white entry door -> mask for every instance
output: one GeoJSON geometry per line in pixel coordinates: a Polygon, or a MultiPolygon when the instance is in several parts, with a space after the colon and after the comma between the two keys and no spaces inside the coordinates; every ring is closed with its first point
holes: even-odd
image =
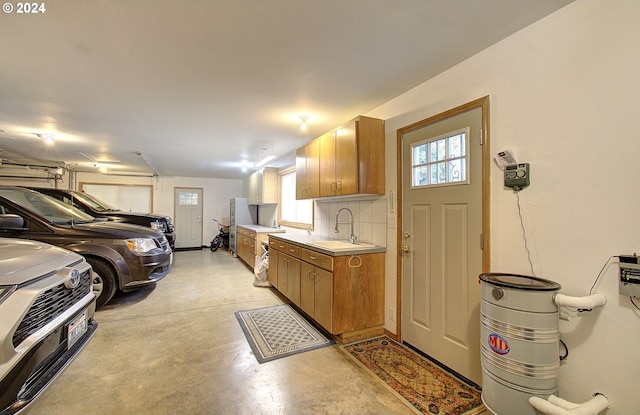
{"type": "Polygon", "coordinates": [[[482,108],[474,108],[402,133],[402,275],[402,340],[413,346],[477,384],[481,384],[479,311],[480,295],[478,277],[482,270],[482,150],[481,146],[482,108]]]}
{"type": "Polygon", "coordinates": [[[197,248],[202,247],[202,211],[202,189],[198,188],[174,188],[175,217],[176,239],[176,248],[197,248]]]}

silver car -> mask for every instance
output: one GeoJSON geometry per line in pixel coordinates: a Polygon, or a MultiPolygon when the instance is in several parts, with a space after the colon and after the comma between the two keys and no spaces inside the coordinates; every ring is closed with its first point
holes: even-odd
{"type": "Polygon", "coordinates": [[[9,238],[0,238],[0,415],[12,415],[23,411],[53,382],[89,341],[99,326],[93,318],[95,307],[95,296],[92,289],[92,269],[83,257],[68,250],[40,242],[9,238]]]}

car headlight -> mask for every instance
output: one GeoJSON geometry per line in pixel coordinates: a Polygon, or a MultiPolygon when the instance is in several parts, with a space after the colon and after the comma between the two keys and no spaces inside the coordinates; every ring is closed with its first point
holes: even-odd
{"type": "Polygon", "coordinates": [[[154,221],[155,222],[150,222],[150,227],[154,230],[158,230],[164,232],[167,230],[166,225],[164,222],[154,221]]]}
{"type": "Polygon", "coordinates": [[[126,245],[131,252],[141,253],[145,253],[157,248],[154,240],[147,238],[132,238],[125,241],[126,245]]]}

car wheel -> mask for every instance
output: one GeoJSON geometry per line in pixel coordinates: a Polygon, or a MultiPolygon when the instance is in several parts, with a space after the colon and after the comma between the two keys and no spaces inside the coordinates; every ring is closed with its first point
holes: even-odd
{"type": "Polygon", "coordinates": [[[215,252],[222,244],[222,239],[218,236],[216,236],[211,243],[210,248],[211,252],[215,252]]]}
{"type": "Polygon", "coordinates": [[[113,270],[105,261],[93,258],[87,258],[87,262],[92,266],[93,270],[92,281],[93,291],[96,296],[96,308],[99,308],[105,305],[114,296],[117,287],[115,274],[113,270]]]}

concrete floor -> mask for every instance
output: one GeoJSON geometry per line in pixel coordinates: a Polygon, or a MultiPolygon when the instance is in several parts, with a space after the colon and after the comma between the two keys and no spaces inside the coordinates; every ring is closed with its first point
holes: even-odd
{"type": "Polygon", "coordinates": [[[414,412],[373,377],[358,366],[335,345],[262,364],[257,363],[234,315],[236,311],[283,303],[269,288],[253,288],[253,273],[225,251],[201,251],[175,252],[174,267],[168,276],[152,287],[128,294],[117,294],[111,303],[95,314],[100,326],[95,336],[79,356],[29,410],[29,415],[99,415],[260,414],[414,414],[414,412]]]}

